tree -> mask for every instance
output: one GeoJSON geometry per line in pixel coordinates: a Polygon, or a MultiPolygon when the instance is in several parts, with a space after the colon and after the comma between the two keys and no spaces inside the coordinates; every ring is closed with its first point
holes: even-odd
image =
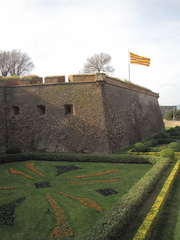
{"type": "Polygon", "coordinates": [[[91,57],[86,59],[88,60],[87,61],[84,65],[83,72],[86,73],[102,72],[109,73],[114,72],[115,69],[110,65],[109,64],[111,60],[111,56],[109,54],[103,53],[99,53],[101,54],[95,54],[91,57]]]}
{"type": "Polygon", "coordinates": [[[166,120],[180,120],[180,110],[176,110],[176,111],[171,110],[169,111],[165,114],[163,118],[166,120]]]}
{"type": "Polygon", "coordinates": [[[27,54],[28,53],[22,53],[21,50],[19,50],[13,49],[15,50],[7,51],[0,51],[0,68],[1,74],[2,76],[6,76],[10,75],[12,76],[16,75],[18,76],[26,74],[30,72],[34,67],[34,65],[31,59],[27,54]]]}

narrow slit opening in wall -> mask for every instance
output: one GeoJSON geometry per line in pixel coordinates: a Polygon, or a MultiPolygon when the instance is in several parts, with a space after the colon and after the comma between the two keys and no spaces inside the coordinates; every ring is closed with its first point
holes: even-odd
{"type": "Polygon", "coordinates": [[[45,106],[43,105],[38,105],[37,107],[37,111],[39,114],[40,115],[44,115],[46,111],[45,106]]]}
{"type": "Polygon", "coordinates": [[[66,104],[64,105],[65,115],[73,115],[73,105],[71,104],[66,104]]]}
{"type": "Polygon", "coordinates": [[[20,115],[19,114],[19,107],[17,106],[13,106],[10,111],[12,116],[20,115]]]}

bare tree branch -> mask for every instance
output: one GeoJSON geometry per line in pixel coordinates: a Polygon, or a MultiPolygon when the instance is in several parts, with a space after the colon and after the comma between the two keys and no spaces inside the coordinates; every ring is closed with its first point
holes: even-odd
{"type": "Polygon", "coordinates": [[[91,57],[86,59],[88,60],[87,61],[84,65],[83,72],[86,73],[103,72],[109,73],[114,72],[115,69],[110,65],[109,64],[111,61],[111,56],[105,53],[101,53],[99,54],[95,54],[91,57]]]}
{"type": "Polygon", "coordinates": [[[6,76],[11,75],[11,76],[16,75],[20,76],[28,73],[34,68],[34,65],[30,57],[25,53],[23,53],[19,50],[13,49],[15,50],[7,51],[1,51],[0,54],[0,69],[2,76],[6,76]]]}

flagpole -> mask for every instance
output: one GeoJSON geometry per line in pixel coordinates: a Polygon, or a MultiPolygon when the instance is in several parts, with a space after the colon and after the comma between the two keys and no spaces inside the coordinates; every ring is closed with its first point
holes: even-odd
{"type": "Polygon", "coordinates": [[[128,48],[128,67],[129,79],[129,83],[130,81],[130,52],[128,48]]]}

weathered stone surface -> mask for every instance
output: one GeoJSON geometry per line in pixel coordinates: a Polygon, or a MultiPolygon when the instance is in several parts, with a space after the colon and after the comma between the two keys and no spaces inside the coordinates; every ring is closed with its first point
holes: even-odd
{"type": "Polygon", "coordinates": [[[94,75],[94,79],[88,82],[86,78],[84,82],[73,82],[74,76],[71,76],[72,82],[66,83],[48,84],[21,86],[5,86],[0,88],[0,135],[1,151],[8,146],[19,146],[22,151],[38,151],[61,152],[110,153],[150,136],[163,130],[164,126],[158,103],[158,95],[146,89],[105,76],[101,80],[94,75]]]}
{"type": "Polygon", "coordinates": [[[0,152],[1,152],[5,151],[7,143],[6,134],[7,136],[7,130],[6,125],[7,121],[5,120],[7,120],[6,113],[6,106],[5,101],[6,89],[2,87],[0,87],[0,152]]]}

